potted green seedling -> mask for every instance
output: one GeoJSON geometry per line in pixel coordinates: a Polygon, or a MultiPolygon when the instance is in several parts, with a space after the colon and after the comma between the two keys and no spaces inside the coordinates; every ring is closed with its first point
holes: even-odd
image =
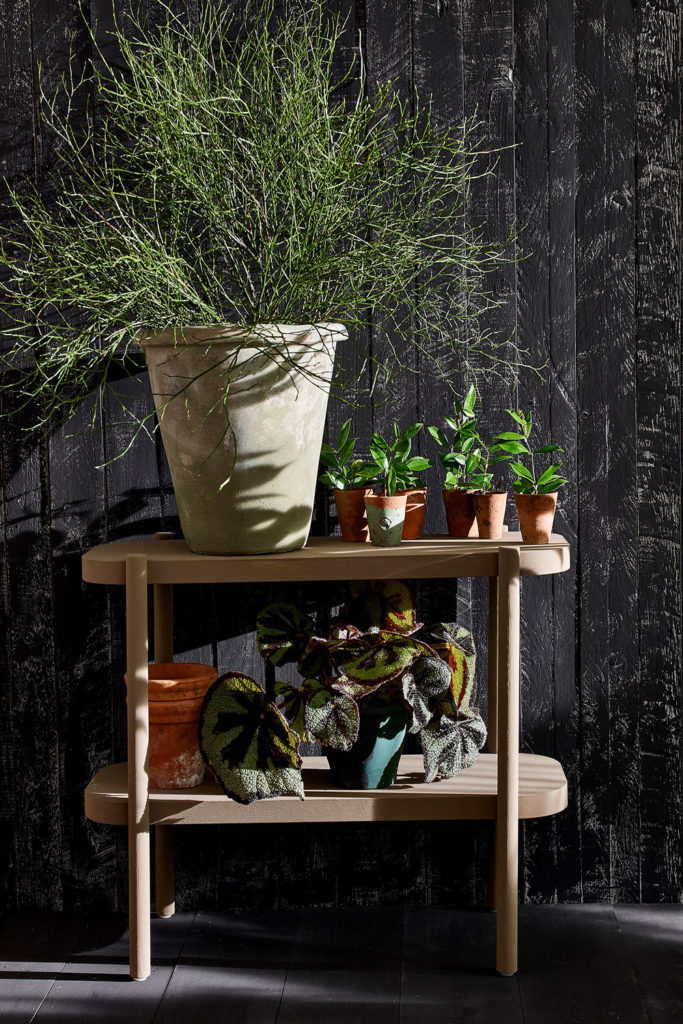
{"type": "Polygon", "coordinates": [[[352,458],[358,438],[350,437],[351,422],[349,418],[341,427],[335,447],[325,443],[321,447],[320,461],[326,469],[319,477],[320,482],[334,488],[334,498],[343,540],[349,542],[367,542],[369,538],[365,502],[365,497],[373,493],[373,488],[367,484],[375,477],[375,467],[366,465],[363,460],[352,458]]]}
{"type": "MultiPolygon", "coordinates": [[[[196,18],[166,0],[150,0],[117,19],[105,48],[85,20],[86,48],[98,56],[79,74],[77,52],[57,96],[41,95],[39,115],[56,142],[41,194],[30,180],[8,180],[0,234],[0,311],[8,403],[37,434],[74,414],[88,400],[95,420],[105,408],[107,421],[132,427],[126,450],[137,436],[159,429],[166,450],[183,532],[190,548],[198,553],[253,554],[301,548],[308,537],[326,410],[337,349],[366,337],[370,326],[393,320],[391,342],[364,353],[389,398],[403,364],[404,344],[419,351],[436,377],[472,338],[472,292],[484,293],[483,277],[506,259],[500,247],[485,242],[462,217],[479,152],[473,140],[475,121],[439,127],[427,101],[401,95],[396,83],[366,83],[362,61],[342,58],[348,28],[325,0],[283,5],[255,0],[247,18],[202,0],[196,18]],[[122,375],[140,373],[144,350],[155,407],[136,414],[120,395],[117,382],[122,375]],[[97,117],[87,115],[87,103],[97,96],[97,117]]],[[[341,352],[334,388],[357,403],[359,382],[341,352]]]]}
{"type": "Polygon", "coordinates": [[[457,538],[478,537],[473,500],[475,485],[470,477],[477,467],[481,450],[477,446],[478,439],[475,414],[476,388],[472,384],[463,400],[455,399],[452,415],[445,417],[445,426],[450,434],[450,439],[445,429],[437,426],[427,426],[428,432],[439,447],[439,458],[446,472],[442,493],[446,514],[449,535],[457,538]]]}
{"type": "Polygon", "coordinates": [[[377,433],[373,434],[370,450],[370,460],[369,467],[381,483],[381,493],[368,496],[365,500],[371,542],[379,546],[393,546],[400,543],[402,539],[415,539],[420,536],[424,518],[426,489],[417,487],[419,480],[418,474],[432,466],[432,461],[422,456],[411,456],[412,441],[424,424],[416,423],[401,431],[395,422],[393,426],[394,438],[392,443],[377,433]],[[410,499],[410,520],[407,519],[410,499]]]}
{"type": "Polygon", "coordinates": [[[530,439],[534,424],[530,412],[506,410],[520,428],[520,432],[503,432],[495,439],[510,456],[519,456],[529,461],[527,465],[510,457],[509,464],[516,476],[513,486],[523,543],[548,543],[552,529],[556,506],[558,489],[568,481],[557,472],[562,462],[552,462],[544,468],[538,467],[538,457],[564,451],[559,445],[551,444],[533,448],[530,439]]]}
{"type": "Polygon", "coordinates": [[[507,461],[510,457],[503,443],[499,443],[496,437],[490,447],[478,433],[476,439],[476,448],[472,451],[471,470],[469,480],[473,488],[473,504],[480,539],[499,539],[502,535],[508,492],[494,488],[494,478],[490,468],[492,463],[507,461]]]}
{"type": "Polygon", "coordinates": [[[408,587],[401,581],[372,581],[355,586],[354,593],[336,619],[321,634],[310,617],[294,605],[280,602],[266,606],[257,617],[257,643],[265,665],[265,687],[241,672],[227,672],[207,694],[202,709],[199,732],[201,752],[228,796],[242,803],[285,794],[304,796],[299,743],[321,742],[327,755],[335,783],[348,788],[383,788],[393,784],[407,731],[417,735],[423,749],[425,782],[450,777],[474,763],[487,733],[479,712],[472,706],[475,662],[474,640],[468,630],[448,622],[431,627],[428,642],[418,638],[414,601],[408,587]],[[281,667],[293,664],[301,677],[298,684],[278,679],[281,667]]]}

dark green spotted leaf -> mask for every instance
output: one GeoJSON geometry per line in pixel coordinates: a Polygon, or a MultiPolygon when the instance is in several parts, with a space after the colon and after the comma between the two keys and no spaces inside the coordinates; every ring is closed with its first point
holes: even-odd
{"type": "Polygon", "coordinates": [[[261,688],[251,677],[238,673],[230,673],[219,678],[207,693],[202,706],[199,730],[200,748],[205,761],[209,764],[227,796],[247,805],[255,800],[284,795],[304,796],[297,737],[278,710],[261,688]]]}
{"type": "Polygon", "coordinates": [[[474,764],[486,739],[486,727],[480,715],[475,711],[458,714],[457,720],[444,716],[429,723],[419,734],[424,756],[425,782],[452,777],[462,770],[474,764]]]}
{"type": "MultiPolygon", "coordinates": [[[[434,716],[438,699],[452,703],[450,686],[451,682],[451,670],[446,662],[435,656],[422,656],[415,660],[409,669],[402,677],[403,698],[412,710],[412,722],[408,728],[411,733],[419,732],[434,716]]],[[[457,713],[454,706],[452,714],[457,713]]]]}
{"type": "Polygon", "coordinates": [[[397,580],[381,581],[367,582],[356,586],[355,594],[348,601],[342,618],[363,630],[373,627],[412,635],[422,625],[416,621],[415,602],[410,587],[402,581],[397,580]]]}
{"type": "Polygon", "coordinates": [[[352,698],[334,690],[326,683],[314,679],[305,681],[299,688],[283,683],[276,683],[276,693],[283,698],[282,713],[292,728],[304,742],[320,742],[335,749],[348,750],[357,738],[359,722],[358,706],[352,698]]]}
{"type": "Polygon", "coordinates": [[[351,652],[342,644],[333,654],[340,673],[354,682],[372,689],[399,676],[415,659],[423,654],[432,654],[431,650],[426,644],[411,637],[386,631],[378,631],[359,640],[350,641],[351,652]]]}
{"type": "Polygon", "coordinates": [[[257,616],[257,640],[259,651],[264,659],[275,665],[298,661],[303,657],[309,642],[314,633],[312,620],[292,604],[284,602],[274,602],[262,609],[257,616]]]}

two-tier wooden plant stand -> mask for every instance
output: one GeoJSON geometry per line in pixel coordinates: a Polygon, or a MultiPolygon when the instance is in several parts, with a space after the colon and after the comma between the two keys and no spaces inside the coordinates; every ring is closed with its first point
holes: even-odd
{"type": "Polygon", "coordinates": [[[97,547],[83,556],[83,579],[89,583],[126,585],[128,704],[128,763],[108,766],[97,773],[85,791],[85,812],[90,819],[109,824],[128,824],[130,943],[130,974],[140,980],[150,974],[150,830],[154,825],[156,846],[156,912],[164,918],[174,913],[174,872],[171,826],[187,824],[482,819],[495,821],[495,879],[488,901],[497,911],[497,970],[507,976],[517,971],[518,820],[554,814],[567,807],[567,782],[560,764],[551,758],[519,753],[519,687],[520,577],[560,573],[569,567],[569,545],[555,534],[548,545],[523,545],[519,534],[508,533],[500,541],[458,540],[435,536],[384,549],[327,538],[311,539],[304,550],[277,555],[245,556],[202,556],[191,553],[184,542],[159,535],[151,541],[117,542],[97,547]],[[172,597],[175,584],[434,578],[489,577],[488,751],[470,768],[451,779],[426,785],[422,781],[422,756],[403,756],[399,771],[399,786],[376,791],[347,791],[330,785],[325,758],[304,759],[305,801],[285,796],[244,806],[226,798],[215,783],[207,782],[190,790],[150,791],[148,783],[148,631],[147,586],[154,586],[155,661],[173,661],[172,597]]]}

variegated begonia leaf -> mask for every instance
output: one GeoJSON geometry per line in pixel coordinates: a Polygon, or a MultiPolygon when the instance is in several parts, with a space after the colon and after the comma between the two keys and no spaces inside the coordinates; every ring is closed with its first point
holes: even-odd
{"type": "Polygon", "coordinates": [[[414,597],[408,585],[398,580],[383,581],[379,580],[354,585],[354,592],[347,603],[342,617],[363,629],[372,627],[399,632],[408,635],[417,631],[421,625],[416,619],[414,597]]]}
{"type": "Polygon", "coordinates": [[[299,688],[283,683],[276,683],[276,695],[283,697],[282,713],[292,728],[304,742],[320,742],[335,749],[349,750],[357,738],[359,723],[359,709],[354,700],[342,693],[331,689],[329,685],[316,679],[305,681],[299,688]]]}
{"type": "Polygon", "coordinates": [[[202,706],[199,730],[200,749],[205,760],[210,766],[228,796],[243,804],[248,804],[255,800],[284,795],[304,796],[297,737],[278,710],[261,688],[251,677],[238,673],[230,673],[220,677],[207,693],[202,706]]]}
{"type": "Polygon", "coordinates": [[[382,684],[397,677],[418,657],[424,654],[433,654],[432,650],[425,644],[411,637],[385,631],[380,631],[373,634],[368,634],[361,640],[354,639],[345,644],[341,644],[331,655],[341,675],[364,687],[364,692],[370,692],[382,684]]]}
{"type": "Polygon", "coordinates": [[[448,664],[452,672],[451,688],[454,699],[459,709],[466,711],[470,704],[474,684],[476,660],[476,650],[473,635],[466,629],[454,623],[440,623],[430,628],[431,636],[437,638],[438,642],[433,644],[436,651],[448,664]]]}
{"type": "Polygon", "coordinates": [[[437,699],[446,697],[450,700],[451,671],[448,665],[438,657],[434,656],[422,656],[416,659],[402,677],[403,698],[412,710],[412,721],[409,726],[409,732],[414,733],[424,728],[434,715],[437,699]]]}
{"type": "Polygon", "coordinates": [[[262,657],[273,665],[278,665],[298,661],[303,657],[314,632],[312,620],[293,604],[284,602],[273,602],[262,609],[257,616],[256,626],[257,644],[262,657]]]}
{"type": "Polygon", "coordinates": [[[443,779],[452,777],[462,770],[471,766],[477,760],[478,754],[486,741],[486,727],[479,713],[473,710],[459,714],[456,719],[443,716],[430,722],[419,734],[424,756],[425,775],[424,781],[428,783],[438,779],[443,779]]]}

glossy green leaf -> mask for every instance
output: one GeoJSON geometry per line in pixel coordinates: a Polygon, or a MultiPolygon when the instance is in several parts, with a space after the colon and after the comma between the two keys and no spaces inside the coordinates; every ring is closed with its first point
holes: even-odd
{"type": "Polygon", "coordinates": [[[550,453],[556,451],[563,451],[564,449],[557,445],[553,444],[551,444],[535,449],[534,450],[534,454],[543,454],[550,453]]]}
{"type": "Polygon", "coordinates": [[[463,404],[463,409],[469,416],[473,415],[476,402],[476,389],[475,385],[471,385],[465,397],[463,404]]]}
{"type": "Polygon", "coordinates": [[[427,431],[436,442],[438,444],[443,447],[448,447],[448,440],[442,430],[435,426],[428,426],[427,431]]]}
{"type": "Polygon", "coordinates": [[[341,425],[337,443],[337,450],[341,450],[347,442],[350,435],[351,423],[351,418],[349,418],[341,425]]]}
{"type": "Polygon", "coordinates": [[[532,474],[528,468],[518,462],[511,460],[509,464],[513,471],[517,473],[520,477],[533,483],[534,479],[532,474]]]}
{"type": "Polygon", "coordinates": [[[421,472],[432,467],[432,462],[427,458],[420,456],[414,456],[408,460],[406,464],[411,472],[421,472]]]}
{"type": "Polygon", "coordinates": [[[526,435],[514,432],[505,431],[500,433],[495,436],[494,440],[515,440],[524,441],[526,435]]]}
{"type": "Polygon", "coordinates": [[[255,800],[284,795],[304,796],[297,737],[278,710],[252,678],[239,673],[230,673],[220,678],[207,693],[202,706],[199,729],[199,741],[202,755],[213,771],[227,795],[240,803],[247,804],[255,800]]]}
{"type": "Polygon", "coordinates": [[[550,464],[545,471],[538,477],[537,481],[537,485],[540,486],[549,482],[551,478],[555,476],[560,464],[550,464]]]}

